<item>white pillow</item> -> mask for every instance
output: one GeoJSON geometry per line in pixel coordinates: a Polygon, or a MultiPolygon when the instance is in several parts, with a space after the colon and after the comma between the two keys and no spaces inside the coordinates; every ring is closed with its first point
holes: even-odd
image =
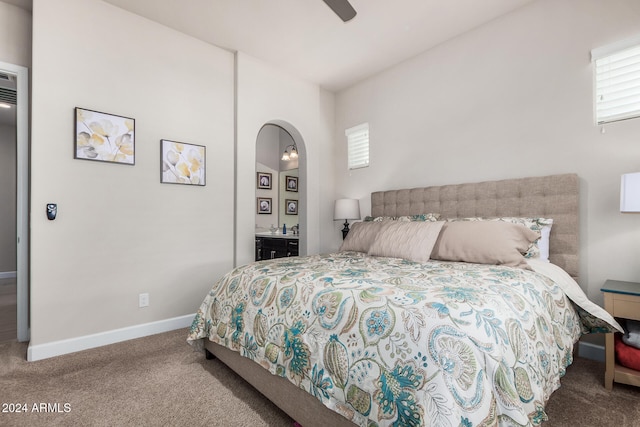
{"type": "Polygon", "coordinates": [[[549,254],[550,240],[551,224],[543,226],[540,230],[541,236],[536,243],[538,247],[539,251],[539,256],[533,257],[549,263],[549,254]]]}

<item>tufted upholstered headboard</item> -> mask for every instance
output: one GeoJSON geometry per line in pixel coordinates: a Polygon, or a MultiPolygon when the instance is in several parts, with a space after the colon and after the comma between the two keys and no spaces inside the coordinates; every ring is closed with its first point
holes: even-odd
{"type": "Polygon", "coordinates": [[[503,180],[375,192],[371,194],[371,216],[397,216],[430,213],[439,213],[442,219],[460,217],[502,217],[506,216],[551,218],[554,220],[550,237],[550,261],[559,266],[577,280],[579,265],[579,180],[576,173],[503,180]]]}

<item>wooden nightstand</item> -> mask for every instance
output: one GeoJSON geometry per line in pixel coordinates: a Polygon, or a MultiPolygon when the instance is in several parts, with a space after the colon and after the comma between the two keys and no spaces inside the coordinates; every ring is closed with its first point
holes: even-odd
{"type": "MultiPolygon", "coordinates": [[[[614,317],[626,319],[640,320],[640,283],[610,280],[607,280],[601,290],[604,294],[605,309],[614,317]]],[[[636,371],[622,366],[616,363],[614,348],[614,334],[609,332],[606,336],[605,346],[606,358],[605,389],[611,390],[614,382],[622,383],[636,386],[640,386],[640,371],[636,371]]]]}

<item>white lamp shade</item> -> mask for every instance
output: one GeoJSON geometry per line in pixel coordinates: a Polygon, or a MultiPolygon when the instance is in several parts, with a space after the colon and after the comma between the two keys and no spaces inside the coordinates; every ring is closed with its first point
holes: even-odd
{"type": "Polygon", "coordinates": [[[361,219],[360,213],[359,202],[357,199],[340,199],[335,201],[334,216],[334,220],[361,219]]]}
{"type": "Polygon", "coordinates": [[[640,173],[630,173],[622,175],[621,182],[620,205],[620,212],[640,212],[640,173]]]}

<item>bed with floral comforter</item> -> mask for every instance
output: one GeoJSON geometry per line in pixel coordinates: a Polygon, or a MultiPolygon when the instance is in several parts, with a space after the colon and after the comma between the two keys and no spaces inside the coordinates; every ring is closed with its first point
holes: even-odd
{"type": "Polygon", "coordinates": [[[189,343],[198,344],[207,339],[238,352],[279,376],[284,377],[358,425],[430,426],[537,425],[546,419],[544,406],[572,361],[573,346],[583,332],[610,330],[615,321],[585,298],[577,284],[555,279],[552,264],[546,263],[544,274],[511,267],[436,261],[416,263],[396,258],[373,257],[356,251],[263,261],[237,268],[215,283],[197,312],[188,337],[189,343]]]}

